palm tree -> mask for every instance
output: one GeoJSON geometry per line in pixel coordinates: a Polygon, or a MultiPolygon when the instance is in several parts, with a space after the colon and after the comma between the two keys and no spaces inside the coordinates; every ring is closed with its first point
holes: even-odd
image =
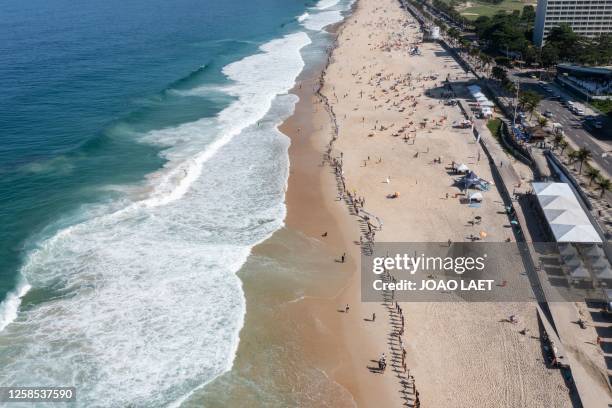
{"type": "Polygon", "coordinates": [[[562,139],[559,143],[559,147],[561,148],[560,155],[562,156],[565,149],[568,147],[569,143],[566,141],[562,139]]]}
{"type": "Polygon", "coordinates": [[[559,146],[565,141],[563,136],[560,134],[556,134],[553,139],[554,144],[555,148],[555,149],[559,146]]]}
{"type": "Polygon", "coordinates": [[[521,106],[524,111],[530,113],[530,119],[542,98],[539,94],[533,91],[524,91],[519,96],[519,106],[521,106]]]}
{"type": "Polygon", "coordinates": [[[599,170],[595,168],[591,167],[590,166],[587,170],[586,174],[588,177],[590,181],[589,182],[589,186],[591,186],[592,182],[596,179],[600,178],[601,176],[601,174],[599,170]]]}
{"type": "Polygon", "coordinates": [[[548,118],[545,117],[545,116],[542,116],[538,117],[538,122],[540,126],[542,128],[546,126],[548,122],[548,118]]]}
{"type": "Polygon", "coordinates": [[[578,152],[573,150],[568,153],[569,163],[570,164],[572,164],[577,158],[578,152]]]}
{"type": "Polygon", "coordinates": [[[591,158],[592,154],[590,150],[586,148],[582,147],[577,151],[577,155],[576,157],[580,164],[579,170],[579,174],[581,174],[582,168],[584,162],[591,158]]]}
{"type": "Polygon", "coordinates": [[[601,191],[601,196],[599,197],[603,197],[604,193],[612,188],[612,183],[609,179],[602,177],[601,177],[597,179],[597,184],[599,188],[601,191]]]}

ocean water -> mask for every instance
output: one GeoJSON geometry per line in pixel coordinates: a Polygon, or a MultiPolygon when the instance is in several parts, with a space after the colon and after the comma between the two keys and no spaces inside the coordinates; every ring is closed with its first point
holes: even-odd
{"type": "Polygon", "coordinates": [[[284,191],[288,174],[288,139],[275,128],[292,112],[297,97],[288,93],[306,63],[322,56],[329,39],[323,27],[340,20],[350,4],[347,0],[296,1],[262,0],[256,2],[197,0],[116,0],[76,3],[66,0],[3,1],[0,5],[0,89],[0,269],[0,386],[73,385],[78,388],[78,406],[177,406],[232,367],[246,308],[242,282],[236,275],[254,247],[284,225],[284,191]]]}

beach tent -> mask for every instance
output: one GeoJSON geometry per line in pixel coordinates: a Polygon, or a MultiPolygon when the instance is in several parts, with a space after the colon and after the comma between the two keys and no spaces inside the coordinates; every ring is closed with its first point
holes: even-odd
{"type": "Polygon", "coordinates": [[[484,117],[489,117],[493,115],[493,113],[492,109],[487,107],[483,107],[482,109],[481,107],[481,112],[484,117]]]}
{"type": "Polygon", "coordinates": [[[600,258],[605,256],[604,252],[603,252],[602,248],[596,245],[590,245],[585,248],[583,252],[586,256],[593,258],[600,258]]]}
{"type": "Polygon", "coordinates": [[[560,243],[566,242],[595,243],[601,243],[602,241],[599,235],[591,223],[589,218],[583,209],[570,186],[565,183],[543,182],[532,183],[533,188],[540,206],[552,233],[556,241],[560,243]]]}
{"type": "Polygon", "coordinates": [[[482,191],[488,191],[489,187],[490,187],[488,182],[484,180],[479,178],[473,171],[471,171],[463,177],[460,181],[464,186],[465,189],[470,189],[468,188],[474,187],[482,191]]]}
{"type": "Polygon", "coordinates": [[[459,172],[468,172],[469,170],[468,166],[462,163],[456,167],[456,170],[459,172]]]}
{"type": "Polygon", "coordinates": [[[574,257],[567,257],[563,259],[563,264],[571,270],[576,268],[577,267],[583,266],[583,265],[582,261],[576,256],[572,256],[574,257]]]}
{"type": "Polygon", "coordinates": [[[601,269],[605,268],[609,266],[609,262],[606,258],[602,257],[597,257],[596,260],[591,263],[591,267],[594,269],[601,269]]]}
{"type": "Polygon", "coordinates": [[[470,171],[462,179],[465,185],[466,190],[467,189],[474,185],[478,182],[478,178],[476,174],[472,171],[470,171]]]}
{"type": "Polygon", "coordinates": [[[589,272],[582,266],[578,266],[569,272],[572,279],[585,280],[590,280],[591,278],[589,272]]]}
{"type": "Polygon", "coordinates": [[[481,202],[483,199],[483,197],[482,193],[478,192],[474,192],[474,193],[469,194],[468,198],[470,201],[474,201],[481,202]]]}
{"type": "Polygon", "coordinates": [[[602,269],[598,269],[594,271],[596,277],[601,280],[612,280],[612,270],[609,265],[602,269]]]}
{"type": "Polygon", "coordinates": [[[568,256],[577,255],[577,251],[575,247],[570,244],[564,243],[565,244],[558,244],[559,252],[562,256],[568,256]]]}

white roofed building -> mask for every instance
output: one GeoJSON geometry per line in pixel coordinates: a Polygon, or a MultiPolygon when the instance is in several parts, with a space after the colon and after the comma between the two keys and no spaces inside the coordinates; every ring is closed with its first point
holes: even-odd
{"type": "Polygon", "coordinates": [[[580,204],[571,187],[567,183],[562,183],[544,182],[546,183],[532,183],[533,188],[538,200],[541,210],[548,224],[550,231],[556,242],[565,243],[601,243],[602,241],[598,233],[593,226],[588,216],[580,204]]]}

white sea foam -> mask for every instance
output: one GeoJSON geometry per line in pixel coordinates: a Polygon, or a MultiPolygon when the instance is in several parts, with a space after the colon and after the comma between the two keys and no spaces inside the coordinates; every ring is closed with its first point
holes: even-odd
{"type": "Polygon", "coordinates": [[[319,31],[329,25],[342,21],[343,17],[340,10],[334,10],[330,11],[326,11],[312,14],[301,23],[306,28],[313,31],[319,31]]]}
{"type": "Polygon", "coordinates": [[[305,12],[297,18],[298,23],[299,22],[302,22],[310,16],[311,15],[307,12],[305,12]]]}
{"type": "Polygon", "coordinates": [[[334,6],[338,4],[340,0],[320,0],[315,7],[317,9],[321,10],[329,8],[334,6]]]}
{"type": "Polygon", "coordinates": [[[6,296],[5,300],[0,304],[0,332],[9,324],[16,319],[19,307],[21,303],[21,298],[30,290],[31,286],[24,280],[22,280],[14,291],[9,292],[6,296]]]}
{"type": "MultiPolygon", "coordinates": [[[[244,318],[245,305],[240,280],[235,274],[249,255],[251,248],[281,226],[285,215],[284,194],[288,172],[288,139],[276,130],[276,126],[291,113],[297,97],[285,94],[293,85],[304,64],[299,50],[311,41],[305,33],[300,32],[263,44],[260,52],[229,65],[222,70],[232,82],[227,91],[235,100],[217,116],[147,134],[142,140],[165,146],[164,155],[168,160],[165,168],[149,177],[150,193],[147,198],[101,216],[97,207],[86,221],[63,229],[43,242],[30,254],[21,271],[32,287],[53,291],[53,300],[39,303],[17,313],[18,301],[10,299],[2,303],[4,330],[0,335],[0,385],[64,384],[77,386],[79,390],[78,407],[159,406],[182,400],[194,390],[231,368],[244,318]]],[[[27,286],[15,294],[18,300],[27,290],[27,286]]]]}

